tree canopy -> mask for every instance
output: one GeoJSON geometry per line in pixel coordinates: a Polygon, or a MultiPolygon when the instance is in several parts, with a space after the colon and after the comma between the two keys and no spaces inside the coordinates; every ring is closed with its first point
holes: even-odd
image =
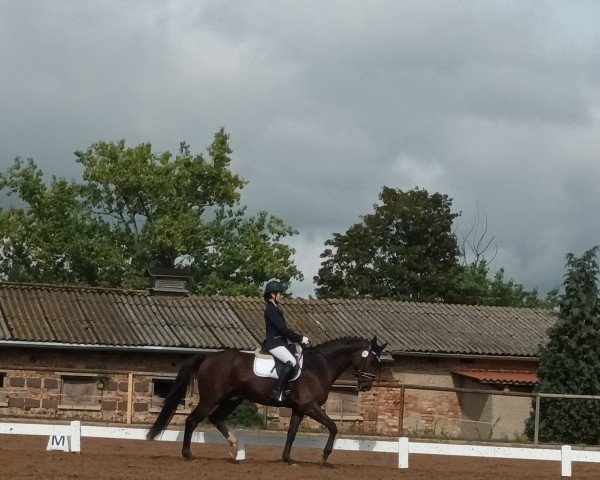
{"type": "MultiPolygon", "coordinates": [[[[564,283],[565,292],[560,299],[560,312],[558,321],[549,331],[549,339],[547,344],[540,347],[539,356],[540,360],[538,372],[539,382],[537,392],[589,395],[600,395],[600,308],[598,282],[597,246],[577,257],[572,254],[567,255],[567,270],[564,283]]],[[[541,441],[554,442],[599,444],[600,440],[600,402],[593,400],[542,398],[541,402],[539,435],[541,441]]],[[[532,438],[534,429],[533,416],[528,423],[526,431],[532,438]]]]}
{"type": "Polygon", "coordinates": [[[84,168],[82,182],[53,178],[48,184],[44,182],[44,175],[32,159],[25,161],[17,157],[12,167],[0,175],[0,188],[10,195],[17,196],[23,206],[0,210],[0,227],[3,233],[0,245],[0,273],[5,280],[81,284],[128,288],[143,288],[146,284],[144,273],[148,267],[187,265],[193,273],[193,291],[209,294],[257,294],[261,284],[274,276],[285,282],[303,277],[292,261],[293,250],[281,240],[297,233],[280,219],[264,212],[248,216],[246,207],[240,204],[240,192],[246,182],[230,170],[229,135],[221,128],[215,135],[206,156],[192,153],[187,143],[181,143],[177,154],[153,152],[150,142],[127,148],[124,140],[117,142],[98,141],[84,151],[75,152],[76,162],[84,168]]]}
{"type": "Polygon", "coordinates": [[[362,222],[351,226],[345,234],[335,233],[325,244],[328,248],[320,255],[324,260],[314,281],[318,285],[316,292],[319,297],[359,297],[430,301],[445,298],[456,266],[459,252],[456,236],[451,231],[452,223],[457,214],[451,212],[452,199],[439,193],[429,194],[427,190],[418,188],[408,191],[384,187],[379,197],[382,203],[374,206],[374,212],[362,216],[362,222]]]}
{"type": "Polygon", "coordinates": [[[527,290],[520,284],[511,279],[506,280],[504,268],[500,268],[492,275],[487,261],[483,258],[468,264],[463,265],[456,269],[456,274],[453,280],[452,286],[446,298],[449,303],[461,304],[495,306],[535,308],[553,308],[557,302],[555,298],[558,293],[558,289],[550,290],[545,299],[541,299],[537,289],[527,290]]]}
{"type": "Polygon", "coordinates": [[[362,222],[351,226],[344,234],[336,233],[325,244],[326,248],[321,256],[324,260],[314,280],[317,285],[316,293],[318,297],[367,298],[382,298],[418,301],[443,301],[449,303],[528,307],[551,307],[553,291],[547,300],[539,299],[537,290],[528,291],[521,284],[505,279],[503,267],[492,274],[485,253],[493,239],[486,239],[487,219],[483,228],[476,224],[468,233],[474,236],[462,240],[462,249],[453,230],[453,223],[460,214],[452,212],[452,199],[445,195],[417,188],[407,191],[384,187],[380,195],[381,204],[374,205],[374,212],[362,216],[362,222]],[[467,262],[466,245],[472,250],[473,261],[467,262]]]}

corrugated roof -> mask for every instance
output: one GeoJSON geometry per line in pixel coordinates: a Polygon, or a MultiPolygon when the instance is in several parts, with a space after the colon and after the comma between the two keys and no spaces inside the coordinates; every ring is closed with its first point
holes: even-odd
{"type": "MultiPolygon", "coordinates": [[[[178,348],[222,348],[255,349],[264,338],[263,302],[261,298],[204,296],[176,297],[149,296],[148,292],[82,287],[4,283],[0,283],[0,340],[117,346],[152,346],[178,348]]],[[[289,327],[307,335],[315,345],[330,339],[350,336],[368,337],[375,335],[389,344],[388,350],[395,353],[406,352],[536,356],[538,345],[547,341],[546,331],[555,321],[556,315],[549,310],[418,303],[374,300],[325,299],[321,300],[287,299],[282,305],[289,327]]]]}
{"type": "Polygon", "coordinates": [[[482,383],[493,384],[516,385],[525,385],[532,386],[538,383],[538,378],[536,372],[509,370],[459,370],[451,372],[468,378],[473,379],[482,383]]]}

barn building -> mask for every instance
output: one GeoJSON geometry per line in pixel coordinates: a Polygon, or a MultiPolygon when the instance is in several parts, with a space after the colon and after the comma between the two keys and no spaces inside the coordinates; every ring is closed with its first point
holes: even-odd
{"type": "MultiPolygon", "coordinates": [[[[128,291],[111,289],[28,284],[0,283],[0,416],[5,417],[47,418],[142,424],[153,422],[181,362],[194,353],[229,348],[252,351],[259,347],[264,335],[263,304],[260,298],[190,296],[185,289],[184,278],[162,271],[152,271],[153,287],[147,291],[128,291]]],[[[344,429],[388,435],[406,434],[485,439],[513,439],[521,435],[532,404],[529,398],[449,391],[453,388],[531,392],[536,383],[538,345],[546,341],[546,331],[555,321],[555,313],[545,310],[451,305],[369,300],[320,300],[286,299],[283,308],[290,327],[309,336],[313,344],[348,336],[378,339],[389,343],[380,378],[371,391],[359,394],[343,381],[335,386],[324,409],[344,429]],[[397,388],[396,384],[430,387],[448,387],[448,391],[397,388]]],[[[270,408],[263,411],[267,423],[284,427],[290,414],[285,408],[270,408]]],[[[193,387],[172,423],[181,425],[196,396],[193,387]]]]}

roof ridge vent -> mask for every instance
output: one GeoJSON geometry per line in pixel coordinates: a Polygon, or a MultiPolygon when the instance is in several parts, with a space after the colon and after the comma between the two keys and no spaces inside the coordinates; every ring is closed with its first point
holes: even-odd
{"type": "Polygon", "coordinates": [[[188,296],[189,292],[186,286],[187,280],[192,277],[189,269],[185,268],[151,267],[147,271],[146,276],[150,277],[151,286],[149,290],[151,296],[188,296]]]}

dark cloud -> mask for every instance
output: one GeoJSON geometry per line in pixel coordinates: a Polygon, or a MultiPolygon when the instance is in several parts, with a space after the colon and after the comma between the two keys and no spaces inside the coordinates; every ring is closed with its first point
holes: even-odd
{"type": "MultiPolygon", "coordinates": [[[[506,267],[507,276],[543,291],[561,283],[565,253],[582,251],[599,242],[600,225],[594,223],[600,173],[597,160],[599,40],[592,22],[583,22],[585,8],[571,9],[571,2],[432,2],[417,0],[398,2],[186,2],[0,2],[0,167],[5,168],[15,155],[33,156],[47,173],[73,175],[74,152],[99,139],[125,139],[131,144],[150,140],[157,150],[176,149],[180,140],[187,140],[195,151],[203,151],[220,125],[231,132],[235,170],[249,181],[243,200],[254,210],[269,209],[302,232],[294,242],[307,282],[295,288],[298,293],[309,294],[324,242],[334,232],[344,231],[371,209],[383,184],[404,189],[417,186],[449,194],[463,214],[457,228],[467,223],[477,209],[485,213],[499,249],[495,264],[506,267]]],[[[588,5],[592,19],[598,15],[597,7],[588,5]]]]}

